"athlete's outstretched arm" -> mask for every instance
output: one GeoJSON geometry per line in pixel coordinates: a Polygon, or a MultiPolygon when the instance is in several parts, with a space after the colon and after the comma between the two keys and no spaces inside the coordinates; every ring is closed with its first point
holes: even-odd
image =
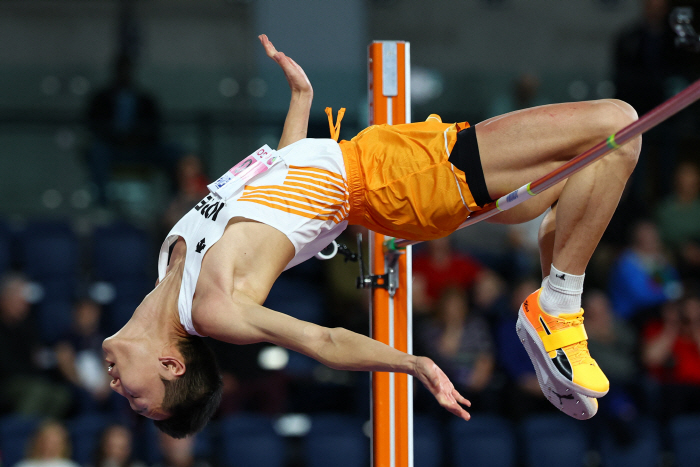
{"type": "Polygon", "coordinates": [[[305,138],[307,134],[309,116],[311,105],[313,98],[313,89],[303,69],[293,60],[282,52],[278,52],[264,33],[259,38],[268,56],[274,60],[282,69],[289,84],[292,92],[291,100],[282,135],[278,147],[279,150],[288,145],[305,138]]]}
{"type": "Polygon", "coordinates": [[[469,420],[470,415],[461,405],[470,406],[470,402],[459,393],[441,369],[429,358],[409,355],[370,338],[342,328],[328,328],[302,321],[259,305],[243,294],[234,293],[232,298],[222,293],[207,298],[203,307],[206,311],[206,318],[196,323],[198,332],[216,339],[235,344],[247,344],[259,342],[269,342],[302,353],[332,368],[345,370],[397,372],[410,374],[420,380],[444,408],[463,419],[469,420]]]}

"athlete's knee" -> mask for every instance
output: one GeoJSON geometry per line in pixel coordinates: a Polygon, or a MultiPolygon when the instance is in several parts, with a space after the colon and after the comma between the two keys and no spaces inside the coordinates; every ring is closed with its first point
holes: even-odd
{"type": "Polygon", "coordinates": [[[638,119],[635,109],[630,105],[623,101],[615,99],[603,99],[598,101],[594,101],[594,108],[595,114],[593,117],[596,122],[593,123],[602,134],[606,137],[619,131],[638,119]]]}
{"type": "MultiPolygon", "coordinates": [[[[602,116],[602,120],[606,126],[605,135],[609,136],[618,132],[638,119],[638,115],[635,109],[629,104],[623,101],[615,99],[606,99],[599,102],[603,105],[602,116]]],[[[624,167],[630,173],[636,166],[641,148],[641,135],[632,139],[606,158],[624,167]]]]}
{"type": "Polygon", "coordinates": [[[614,116],[613,118],[617,119],[617,123],[626,126],[638,119],[638,115],[633,106],[624,101],[617,99],[604,99],[603,102],[607,104],[609,110],[614,116]]]}

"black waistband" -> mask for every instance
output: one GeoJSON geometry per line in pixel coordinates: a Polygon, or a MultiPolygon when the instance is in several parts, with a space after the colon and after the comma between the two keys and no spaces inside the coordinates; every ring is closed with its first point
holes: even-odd
{"type": "Polygon", "coordinates": [[[457,133],[457,140],[450,155],[449,160],[454,166],[465,173],[465,178],[475,202],[480,207],[493,201],[490,197],[486,185],[479,152],[478,144],[474,127],[469,127],[457,133]]]}

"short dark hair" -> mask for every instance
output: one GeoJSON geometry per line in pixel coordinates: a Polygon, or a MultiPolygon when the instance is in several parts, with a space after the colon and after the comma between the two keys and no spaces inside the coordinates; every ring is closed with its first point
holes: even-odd
{"type": "Polygon", "coordinates": [[[163,411],[170,414],[170,418],[153,422],[160,431],[174,438],[182,438],[196,433],[204,428],[219,406],[222,394],[223,386],[221,377],[215,355],[203,339],[198,336],[190,336],[181,339],[177,346],[182,355],[186,367],[185,374],[173,380],[163,380],[165,392],[162,404],[163,411]]]}

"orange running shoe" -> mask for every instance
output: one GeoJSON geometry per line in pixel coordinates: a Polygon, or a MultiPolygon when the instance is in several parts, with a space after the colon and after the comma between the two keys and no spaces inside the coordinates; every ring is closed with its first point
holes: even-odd
{"type": "Polygon", "coordinates": [[[543,311],[539,303],[540,288],[528,297],[520,308],[516,326],[516,330],[528,354],[535,369],[541,389],[550,402],[568,415],[578,419],[587,419],[596,414],[598,407],[597,398],[607,394],[609,387],[609,381],[590,354],[587,345],[587,336],[583,324],[583,309],[577,313],[562,314],[557,317],[550,315],[543,311]]]}

